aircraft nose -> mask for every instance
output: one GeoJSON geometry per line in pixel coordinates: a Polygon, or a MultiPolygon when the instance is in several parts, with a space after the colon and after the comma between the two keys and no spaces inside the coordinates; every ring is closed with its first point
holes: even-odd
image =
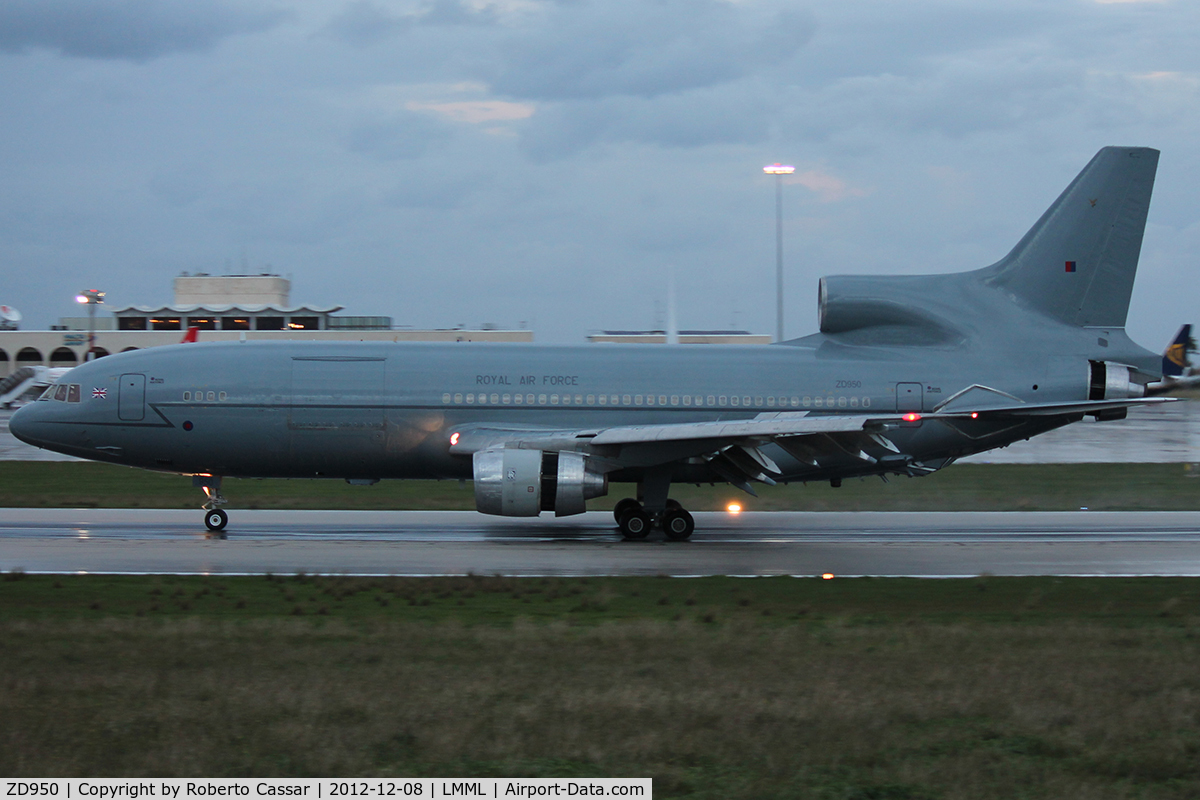
{"type": "Polygon", "coordinates": [[[35,430],[38,426],[35,421],[37,412],[35,403],[31,403],[18,409],[11,417],[8,424],[9,432],[22,442],[36,446],[42,446],[35,435],[35,430]]]}

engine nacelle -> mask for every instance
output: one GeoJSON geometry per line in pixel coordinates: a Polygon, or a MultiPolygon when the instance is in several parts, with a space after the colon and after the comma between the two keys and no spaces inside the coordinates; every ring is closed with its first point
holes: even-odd
{"type": "Polygon", "coordinates": [[[1119,399],[1145,396],[1145,386],[1131,380],[1131,367],[1110,362],[1089,361],[1090,370],[1088,399],[1093,401],[1119,399]]]}
{"type": "Polygon", "coordinates": [[[584,513],[587,500],[607,494],[607,476],[589,468],[587,456],[572,451],[552,452],[504,448],[477,451],[473,457],[474,486],[477,509],[481,513],[506,516],[536,516],[543,510],[554,510],[556,517],[584,513]]]}

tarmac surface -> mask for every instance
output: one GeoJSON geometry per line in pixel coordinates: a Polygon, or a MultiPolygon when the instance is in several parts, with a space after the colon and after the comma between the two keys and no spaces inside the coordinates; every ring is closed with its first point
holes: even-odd
{"type": "Polygon", "coordinates": [[[209,535],[198,510],[50,509],[0,508],[0,570],[55,573],[293,574],[438,575],[449,574],[568,575],[856,575],[946,577],[980,575],[1200,575],[1200,512],[1059,512],[817,513],[798,512],[696,513],[697,531],[688,543],[665,542],[660,533],[643,542],[622,542],[609,513],[593,512],[570,518],[512,519],[488,517],[471,512],[379,511],[288,511],[232,510],[225,540],[209,535]]]}

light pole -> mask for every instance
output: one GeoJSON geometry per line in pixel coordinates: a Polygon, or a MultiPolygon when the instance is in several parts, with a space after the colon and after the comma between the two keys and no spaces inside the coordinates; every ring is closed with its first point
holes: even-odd
{"type": "Polygon", "coordinates": [[[88,289],[83,291],[75,298],[78,303],[87,305],[89,320],[89,327],[87,343],[84,360],[86,362],[93,359],[95,344],[95,306],[103,303],[105,292],[93,289],[88,289]]]}
{"type": "Polygon", "coordinates": [[[783,250],[782,227],[782,176],[794,173],[795,166],[777,163],[763,167],[764,173],[775,175],[776,179],[776,269],[777,309],[777,324],[776,341],[780,342],[784,340],[783,305],[783,250]]]}

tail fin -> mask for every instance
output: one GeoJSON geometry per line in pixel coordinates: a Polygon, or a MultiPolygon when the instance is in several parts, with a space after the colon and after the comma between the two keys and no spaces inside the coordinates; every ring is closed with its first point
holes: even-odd
{"type": "Polygon", "coordinates": [[[181,343],[195,343],[198,339],[199,327],[193,326],[188,328],[184,336],[181,341],[181,343]]]}
{"type": "Polygon", "coordinates": [[[1185,324],[1180,329],[1176,337],[1167,348],[1163,355],[1162,366],[1162,373],[1164,377],[1176,377],[1181,376],[1189,365],[1187,353],[1195,348],[1190,336],[1191,324],[1185,324]]]}
{"type": "Polygon", "coordinates": [[[1007,256],[983,272],[985,282],[1009,292],[1037,310],[1064,323],[1081,326],[1124,327],[1138,260],[1160,151],[1148,148],[1106,147],[1101,149],[1007,256]]]}

